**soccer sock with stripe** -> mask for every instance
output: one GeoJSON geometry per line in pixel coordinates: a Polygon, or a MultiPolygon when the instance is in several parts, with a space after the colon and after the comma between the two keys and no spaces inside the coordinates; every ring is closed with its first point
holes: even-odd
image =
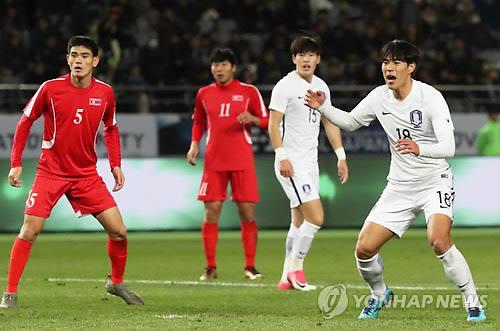
{"type": "Polygon", "coordinates": [[[248,221],[243,220],[241,223],[241,238],[243,245],[245,260],[246,267],[254,267],[256,251],[257,243],[257,225],[255,221],[256,220],[248,221]]]}
{"type": "Polygon", "coordinates": [[[281,277],[281,281],[283,282],[287,282],[287,276],[289,269],[290,259],[293,247],[294,241],[295,240],[297,235],[298,229],[292,222],[290,225],[286,240],[286,247],[285,256],[282,275],[281,277]]]}
{"type": "Polygon", "coordinates": [[[445,273],[449,280],[456,285],[461,292],[463,296],[464,301],[467,308],[476,307],[481,307],[476,290],[475,283],[474,283],[470,269],[462,253],[453,245],[449,250],[442,255],[436,256],[442,261],[445,273]]]}
{"type": "Polygon", "coordinates": [[[383,277],[384,265],[381,256],[377,254],[371,258],[366,260],[359,259],[355,253],[357,268],[362,278],[369,284],[371,291],[373,297],[378,298],[384,298],[386,290],[386,286],[383,277]]]}
{"type": "Polygon", "coordinates": [[[303,262],[312,244],[312,242],[316,233],[320,228],[320,227],[311,223],[306,220],[302,224],[298,229],[296,238],[294,242],[290,264],[290,271],[303,270],[303,262]]]}
{"type": "Polygon", "coordinates": [[[18,285],[26,264],[29,258],[32,245],[32,242],[27,241],[18,237],[16,237],[11,250],[10,261],[8,275],[7,287],[6,292],[10,292],[14,293],[18,291],[17,290],[18,285]]]}
{"type": "Polygon", "coordinates": [[[218,236],[218,222],[210,222],[204,221],[202,225],[202,238],[207,267],[216,268],[216,251],[218,236]]]}
{"type": "Polygon", "coordinates": [[[111,282],[114,284],[118,284],[123,282],[124,275],[125,269],[128,253],[128,243],[127,239],[121,240],[113,240],[108,236],[108,253],[111,263],[111,282]]]}

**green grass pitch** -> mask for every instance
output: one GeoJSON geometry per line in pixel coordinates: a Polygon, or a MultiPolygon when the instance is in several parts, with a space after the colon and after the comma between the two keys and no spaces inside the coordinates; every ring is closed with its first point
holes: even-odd
{"type": "MultiPolygon", "coordinates": [[[[140,294],[147,304],[141,307],[129,307],[118,298],[104,294],[104,279],[109,269],[105,233],[77,234],[42,234],[33,248],[31,257],[20,283],[18,309],[0,310],[0,330],[26,329],[39,330],[120,330],[177,329],[306,330],[499,330],[500,292],[499,262],[500,244],[500,229],[455,229],[454,240],[468,260],[481,295],[487,295],[487,321],[476,324],[466,322],[464,308],[445,308],[429,305],[424,308],[391,307],[383,310],[378,321],[359,321],[354,296],[368,293],[356,270],[353,255],[357,232],[353,230],[330,230],[320,231],[306,260],[305,267],[310,283],[322,286],[346,284],[349,303],[345,312],[330,319],[325,319],[317,306],[318,291],[306,293],[294,291],[280,292],[275,288],[281,272],[286,231],[260,231],[256,266],[265,278],[257,282],[243,280],[243,258],[239,232],[220,232],[218,248],[218,281],[209,285],[201,285],[196,282],[204,266],[199,232],[133,233],[129,234],[129,257],[126,276],[131,288],[140,294]],[[257,287],[250,287],[245,284],[262,284],[257,287]],[[170,284],[165,281],[180,281],[170,284]]],[[[392,240],[383,250],[386,283],[400,296],[451,295],[458,293],[445,277],[441,264],[427,244],[424,229],[411,230],[402,240],[392,240]]],[[[9,252],[15,234],[2,234],[0,238],[0,281],[3,287],[6,280],[9,252]]]]}

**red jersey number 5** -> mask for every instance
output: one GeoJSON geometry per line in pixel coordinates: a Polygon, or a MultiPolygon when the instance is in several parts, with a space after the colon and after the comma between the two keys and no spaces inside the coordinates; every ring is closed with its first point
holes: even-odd
{"type": "Polygon", "coordinates": [[[85,110],[81,108],[77,109],[76,112],[75,117],[73,121],[76,124],[80,124],[82,121],[82,115],[81,113],[85,110]]]}

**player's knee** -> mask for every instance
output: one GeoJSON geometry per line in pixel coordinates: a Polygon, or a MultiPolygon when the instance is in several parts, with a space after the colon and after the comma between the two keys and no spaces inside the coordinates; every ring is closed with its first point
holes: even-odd
{"type": "Polygon", "coordinates": [[[432,247],[436,255],[441,255],[447,252],[453,244],[450,238],[432,238],[432,237],[427,240],[432,247]]]}
{"type": "Polygon", "coordinates": [[[125,226],[122,226],[122,227],[108,231],[108,235],[111,240],[115,241],[119,241],[127,239],[127,231],[125,226]]]}
{"type": "Polygon", "coordinates": [[[240,219],[243,221],[253,221],[255,218],[254,211],[252,210],[240,210],[239,213],[240,219]]]}
{"type": "Polygon", "coordinates": [[[205,209],[205,220],[209,222],[218,222],[219,219],[221,215],[222,205],[223,204],[212,204],[214,205],[206,206],[205,209]]]}
{"type": "Polygon", "coordinates": [[[365,244],[361,243],[358,240],[358,243],[356,247],[355,252],[357,259],[364,260],[370,259],[371,258],[377,254],[377,253],[376,249],[365,244]]]}
{"type": "Polygon", "coordinates": [[[40,231],[30,227],[25,227],[23,226],[18,236],[20,238],[26,241],[33,242],[36,240],[40,232],[40,231]]]}

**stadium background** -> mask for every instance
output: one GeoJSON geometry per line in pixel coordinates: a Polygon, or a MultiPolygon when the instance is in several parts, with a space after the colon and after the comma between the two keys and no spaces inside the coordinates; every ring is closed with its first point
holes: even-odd
{"type": "MultiPolygon", "coordinates": [[[[97,39],[101,47],[102,60],[96,72],[100,79],[113,84],[116,89],[127,187],[116,195],[130,230],[181,229],[198,229],[201,223],[202,205],[195,199],[202,166],[191,168],[183,160],[190,141],[191,113],[196,89],[210,81],[209,54],[214,46],[228,46],[235,50],[238,57],[238,79],[259,86],[267,105],[273,84],[292,69],[288,47],[291,40],[303,30],[321,38],[324,46],[318,74],[331,85],[334,104],[349,110],[373,87],[382,83],[377,52],[384,43],[396,37],[409,40],[421,47],[423,55],[416,78],[437,86],[447,98],[456,127],[457,158],[453,162],[456,178],[456,226],[500,225],[500,179],[498,158],[476,158],[474,145],[477,131],[486,121],[485,111],[500,109],[500,58],[499,1],[323,1],[319,0],[303,1],[189,1],[124,1],[0,1],[0,120],[0,169],[6,175],[11,142],[19,112],[42,81],[67,72],[64,55],[67,39],[73,34],[87,34],[97,39]],[[144,172],[149,178],[144,184],[137,180],[144,172]]],[[[335,175],[335,159],[322,132],[320,139],[321,196],[325,201],[327,227],[358,227],[383,188],[388,168],[388,145],[381,127],[376,123],[370,127],[343,136],[351,170],[351,180],[346,186],[340,186],[335,175]]],[[[286,199],[274,177],[272,166],[272,149],[265,131],[254,127],[253,134],[262,200],[256,209],[261,228],[287,228],[289,218],[286,199]]],[[[5,221],[0,224],[0,231],[17,231],[23,203],[34,175],[36,162],[26,162],[23,190],[15,190],[2,180],[0,208],[5,211],[5,221]]],[[[64,198],[56,208],[46,229],[54,231],[97,230],[99,226],[88,218],[78,221],[64,198]]],[[[36,160],[40,152],[40,122],[29,139],[24,158],[36,160]]],[[[227,203],[221,224],[222,228],[235,228],[239,226],[232,204],[227,203]]],[[[101,172],[108,182],[112,182],[103,160],[101,172]]],[[[99,157],[106,157],[101,138],[98,144],[99,157]]]]}

